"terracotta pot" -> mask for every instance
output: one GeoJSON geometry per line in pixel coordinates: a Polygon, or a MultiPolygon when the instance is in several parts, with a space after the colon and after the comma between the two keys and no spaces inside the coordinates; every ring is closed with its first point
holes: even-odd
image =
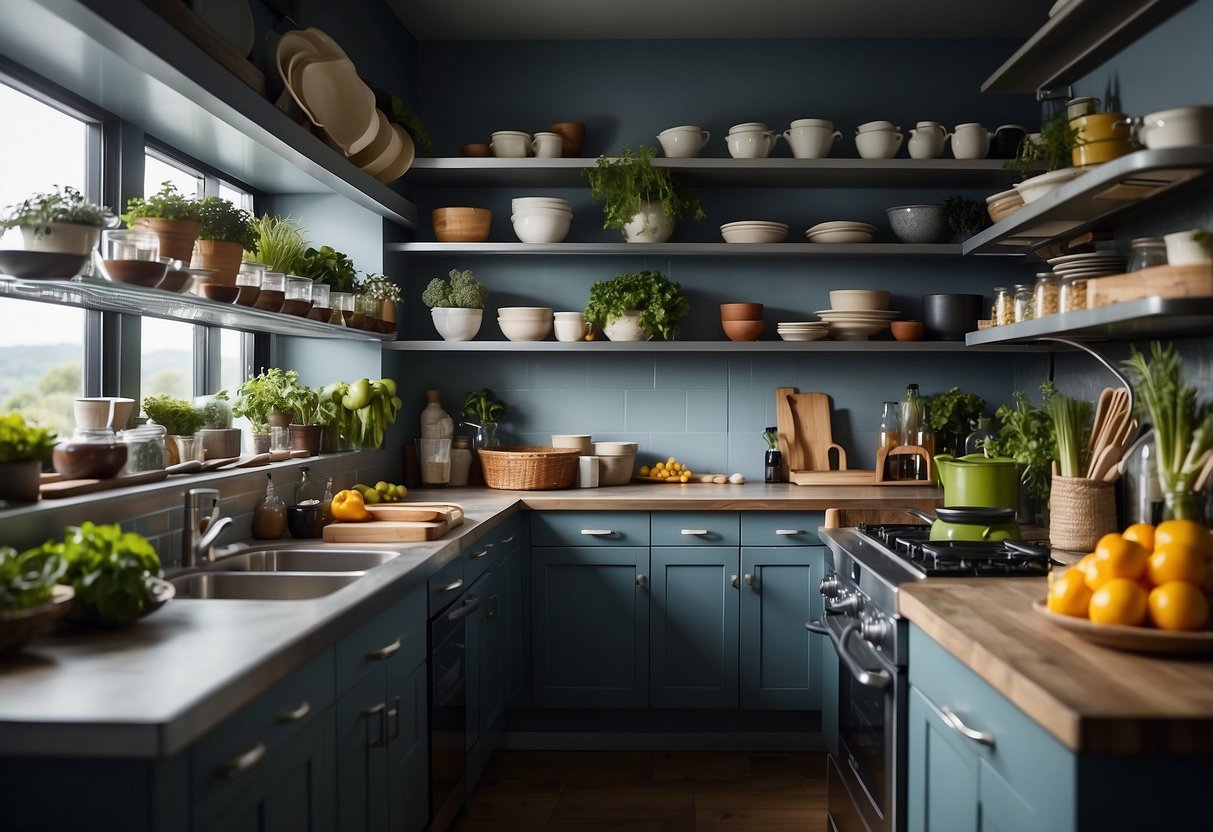
{"type": "Polygon", "coordinates": [[[323,426],[317,425],[302,425],[293,423],[288,426],[292,450],[307,450],[309,457],[319,454],[322,442],[323,426]]]}
{"type": "Polygon", "coordinates": [[[397,305],[396,301],[385,299],[381,301],[381,309],[379,317],[381,321],[391,323],[394,330],[397,319],[397,305]]]}
{"type": "Polygon", "coordinates": [[[27,460],[25,461],[0,463],[0,499],[12,502],[35,502],[40,498],[41,460],[27,460]]]}
{"type": "Polygon", "coordinates": [[[161,256],[181,261],[189,266],[200,226],[198,221],[157,218],[139,218],[134,221],[134,229],[151,231],[159,237],[161,256]]]}
{"type": "Polygon", "coordinates": [[[286,427],[290,424],[293,417],[292,413],[288,411],[275,411],[267,415],[267,422],[270,427],[286,427]]]}
{"type": "Polygon", "coordinates": [[[234,286],[243,256],[243,247],[238,243],[209,240],[198,240],[195,244],[194,251],[199,267],[216,269],[211,279],[212,283],[234,286]]]}

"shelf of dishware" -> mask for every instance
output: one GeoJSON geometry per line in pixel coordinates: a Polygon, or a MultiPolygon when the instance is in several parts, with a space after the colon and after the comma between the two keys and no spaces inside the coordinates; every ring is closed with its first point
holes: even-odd
{"type": "Polygon", "coordinates": [[[1059,8],[1038,31],[1034,34],[982,84],[982,92],[1030,92],[1069,84],[1083,77],[1182,9],[1191,4],[1194,0],[1071,0],[1059,8]]]}
{"type": "Polygon", "coordinates": [[[984,352],[1025,352],[1048,351],[1049,347],[985,345],[973,348],[960,341],[831,340],[803,341],[733,341],[723,340],[701,341],[611,341],[603,340],[570,342],[548,341],[465,341],[409,340],[383,343],[383,349],[412,352],[484,352],[569,353],[729,352],[774,353],[818,352],[864,352],[949,353],[984,352]]]}
{"type": "Polygon", "coordinates": [[[1051,338],[1063,338],[1079,341],[1097,340],[1196,337],[1207,337],[1213,330],[1213,298],[1192,298],[1174,299],[1151,297],[1097,308],[1072,311],[968,333],[965,342],[970,348],[1038,342],[1051,338]]]}
{"type": "Polygon", "coordinates": [[[414,242],[384,245],[386,250],[421,256],[458,255],[463,256],[492,255],[633,256],[787,256],[794,257],[817,256],[904,256],[908,255],[950,257],[960,256],[960,244],[863,243],[859,244],[825,243],[735,243],[713,242],[678,243],[553,243],[549,244],[509,242],[463,243],[414,242]]]}
{"type": "Polygon", "coordinates": [[[0,277],[0,296],[112,312],[169,319],[202,325],[289,336],[364,341],[383,341],[394,338],[396,334],[382,334],[353,329],[289,315],[213,301],[201,297],[90,278],[78,278],[71,280],[40,280],[0,277]]]}
{"type": "Polygon", "coordinates": [[[374,179],[294,121],[139,0],[1,0],[0,54],[143,129],[163,142],[259,190],[271,193],[334,193],[405,228],[416,228],[417,206],[390,188],[374,179]]]}
{"type": "MultiPolygon", "coordinates": [[[[718,158],[654,159],[652,165],[675,172],[684,184],[702,187],[815,187],[866,188],[870,187],[977,188],[1007,189],[1018,177],[1014,172],[1003,169],[1004,160],[898,159],[825,158],[821,159],[771,158],[748,159],[718,158]]],[[[589,187],[582,171],[595,167],[596,158],[526,158],[442,157],[416,159],[406,178],[412,184],[430,187],[589,187]]]]}
{"type": "Polygon", "coordinates": [[[989,228],[967,239],[962,246],[963,254],[1027,254],[1056,241],[1072,237],[1106,223],[1119,213],[1137,208],[1167,192],[1213,173],[1213,145],[1197,145],[1170,149],[1139,150],[1100,165],[1050,191],[989,228]]]}

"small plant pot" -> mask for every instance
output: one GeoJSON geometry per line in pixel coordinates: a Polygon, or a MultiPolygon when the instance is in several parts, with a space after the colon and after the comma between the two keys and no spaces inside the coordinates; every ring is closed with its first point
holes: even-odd
{"type": "Polygon", "coordinates": [[[309,456],[319,455],[322,440],[323,426],[317,425],[302,425],[293,423],[288,426],[292,450],[300,450],[307,451],[309,456]]]}
{"type": "Polygon", "coordinates": [[[156,234],[160,242],[160,256],[182,261],[189,266],[200,226],[199,221],[158,218],[140,218],[135,220],[132,227],[139,230],[146,230],[156,234]]]}
{"type": "Polygon", "coordinates": [[[267,422],[270,427],[286,427],[291,424],[293,414],[288,411],[275,411],[267,414],[267,422]]]}
{"type": "Polygon", "coordinates": [[[253,454],[261,454],[270,453],[271,437],[267,432],[266,434],[251,434],[253,454]]]}
{"type": "Polygon", "coordinates": [[[87,255],[97,248],[100,237],[101,229],[95,226],[58,222],[53,222],[41,227],[25,226],[21,228],[26,250],[87,255]]]}
{"type": "Polygon", "coordinates": [[[481,327],[483,316],[483,309],[449,308],[433,308],[431,314],[435,328],[445,341],[468,341],[475,337],[481,327]]]}
{"type": "Polygon", "coordinates": [[[243,248],[240,243],[212,240],[198,240],[194,246],[195,265],[205,268],[215,269],[210,282],[233,287],[242,262],[243,248]]]}
{"type": "Polygon", "coordinates": [[[642,202],[640,209],[623,228],[625,240],[630,243],[663,243],[669,240],[672,235],[673,228],[672,224],[665,215],[659,202],[642,202]]]}
{"type": "Polygon", "coordinates": [[[229,429],[201,429],[198,434],[201,438],[206,459],[226,459],[240,456],[241,440],[241,431],[238,427],[229,429]]]}
{"type": "Polygon", "coordinates": [[[603,325],[603,332],[610,341],[639,341],[648,340],[652,336],[641,327],[639,320],[641,312],[637,311],[629,311],[603,325]]]}
{"type": "Polygon", "coordinates": [[[0,499],[10,502],[35,502],[40,498],[41,460],[34,460],[0,463],[0,499]]]}

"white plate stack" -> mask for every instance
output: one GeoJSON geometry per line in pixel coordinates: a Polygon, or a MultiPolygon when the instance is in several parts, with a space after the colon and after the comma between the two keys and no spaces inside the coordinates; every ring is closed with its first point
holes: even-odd
{"type": "Polygon", "coordinates": [[[829,292],[832,309],[819,310],[816,314],[829,325],[829,336],[835,340],[865,340],[887,328],[890,322],[899,315],[898,311],[888,310],[890,295],[888,291],[865,289],[840,289],[829,292]]]}
{"type": "Polygon", "coordinates": [[[851,244],[872,242],[876,229],[874,225],[856,221],[831,221],[818,224],[806,230],[805,237],[810,242],[851,244]]]}
{"type": "Polygon", "coordinates": [[[776,243],[784,241],[788,235],[789,226],[783,223],[768,221],[738,221],[725,224],[721,226],[721,233],[727,243],[776,243]]]}
{"type": "Polygon", "coordinates": [[[1063,277],[1068,276],[1092,278],[1125,273],[1126,259],[1115,252],[1091,252],[1055,257],[1047,261],[1054,272],[1063,277]]]}
{"type": "Polygon", "coordinates": [[[784,341],[814,341],[826,338],[829,333],[828,323],[824,321],[817,322],[781,322],[777,324],[777,332],[784,341]]]}

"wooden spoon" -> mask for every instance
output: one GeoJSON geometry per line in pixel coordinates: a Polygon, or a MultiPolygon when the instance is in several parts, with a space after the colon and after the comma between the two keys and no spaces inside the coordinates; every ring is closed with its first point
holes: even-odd
{"type": "Polygon", "coordinates": [[[1093,418],[1091,431],[1087,445],[1087,458],[1092,461],[1097,454],[1095,446],[1097,438],[1103,426],[1109,404],[1114,393],[1113,388],[1104,388],[1098,397],[1093,418]]]}

